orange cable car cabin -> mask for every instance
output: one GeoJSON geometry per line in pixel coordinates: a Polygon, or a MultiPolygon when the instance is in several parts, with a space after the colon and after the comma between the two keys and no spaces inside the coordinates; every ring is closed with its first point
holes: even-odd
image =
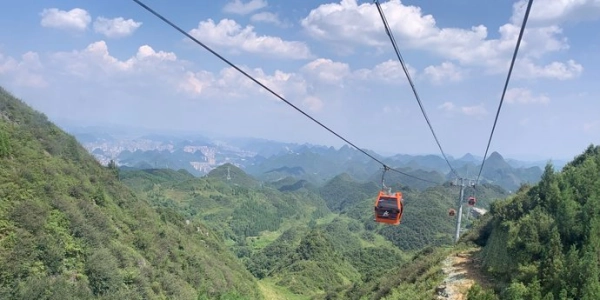
{"type": "Polygon", "coordinates": [[[470,206],[474,206],[476,203],[476,198],[474,197],[469,197],[468,200],[468,205],[470,206]]]}
{"type": "Polygon", "coordinates": [[[394,194],[389,194],[383,191],[380,191],[375,203],[374,212],[375,210],[375,220],[376,222],[394,225],[399,225],[401,221],[403,212],[403,200],[401,191],[394,194]]]}
{"type": "Polygon", "coordinates": [[[450,217],[454,217],[456,215],[456,211],[453,209],[449,209],[449,212],[448,213],[450,217]]]}

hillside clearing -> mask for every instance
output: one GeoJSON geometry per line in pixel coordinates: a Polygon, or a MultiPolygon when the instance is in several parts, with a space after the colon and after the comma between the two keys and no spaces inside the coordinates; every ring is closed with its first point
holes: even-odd
{"type": "Polygon", "coordinates": [[[305,300],[310,299],[310,297],[301,295],[294,294],[289,291],[284,287],[278,286],[273,282],[267,279],[268,280],[260,280],[258,283],[260,290],[262,293],[265,300],[305,300]]]}

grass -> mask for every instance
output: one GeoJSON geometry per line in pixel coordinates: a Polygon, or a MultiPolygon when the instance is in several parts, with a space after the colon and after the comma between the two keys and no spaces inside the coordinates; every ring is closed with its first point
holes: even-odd
{"type": "Polygon", "coordinates": [[[294,294],[285,288],[277,285],[269,279],[263,279],[258,282],[259,288],[263,295],[266,300],[306,300],[311,299],[310,297],[301,295],[294,294]]]}
{"type": "Polygon", "coordinates": [[[264,248],[274,241],[282,234],[283,230],[279,230],[277,231],[263,231],[259,237],[247,237],[246,239],[249,245],[252,245],[252,249],[257,251],[264,248]]]}
{"type": "Polygon", "coordinates": [[[316,223],[319,225],[327,224],[332,222],[335,218],[339,216],[340,215],[332,213],[322,218],[316,220],[316,223]]]}

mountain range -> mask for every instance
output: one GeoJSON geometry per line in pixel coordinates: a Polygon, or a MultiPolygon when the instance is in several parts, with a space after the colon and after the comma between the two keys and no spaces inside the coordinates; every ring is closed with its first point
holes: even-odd
{"type": "MultiPolygon", "coordinates": [[[[399,155],[379,158],[403,166],[403,170],[442,184],[426,187],[395,171],[386,177],[386,185],[403,193],[405,212],[400,226],[386,226],[372,221],[373,197],[381,187],[377,171],[369,174],[370,162],[357,157],[354,149],[304,145],[263,156],[222,142],[179,141],[168,136],[169,143],[146,139],[144,148],[129,152],[189,153],[213,151],[215,167],[199,178],[184,169],[119,167],[112,161],[103,167],[77,140],[0,88],[0,279],[0,299],[422,299],[460,297],[472,300],[495,299],[599,299],[600,201],[600,147],[592,145],[558,172],[547,164],[537,185],[522,185],[511,197],[499,184],[509,185],[537,175],[537,167],[513,166],[497,152],[486,159],[485,180],[491,182],[465,188],[465,197],[478,193],[477,208],[487,208],[490,212],[473,214],[468,206],[463,223],[466,232],[456,244],[452,240],[456,217],[447,211],[456,205],[457,190],[435,157],[399,155]],[[256,167],[261,179],[232,164],[215,159],[225,152],[251,154],[246,157],[236,156],[240,161],[262,159],[256,167]],[[314,183],[336,168],[346,170],[318,184],[314,183]],[[288,175],[280,179],[264,180],[272,174],[288,175]],[[368,180],[356,180],[357,173],[366,176],[368,180]]],[[[475,158],[467,156],[457,171],[470,171],[475,158]]],[[[121,147],[130,147],[125,138],[121,147]]],[[[80,139],[97,140],[89,135],[80,139]]]]}
{"type": "MultiPolygon", "coordinates": [[[[229,162],[262,181],[277,181],[289,176],[319,184],[341,173],[347,173],[359,180],[371,179],[375,176],[381,176],[382,166],[358,150],[347,145],[338,148],[320,145],[288,143],[255,138],[226,138],[214,139],[201,135],[183,134],[147,134],[141,135],[127,134],[127,129],[70,128],[71,133],[105,166],[112,159],[122,168],[133,169],[151,169],[155,168],[184,169],[196,176],[202,176],[221,165],[229,162]]],[[[510,191],[517,190],[522,183],[537,183],[542,173],[542,169],[548,161],[522,161],[514,159],[506,159],[497,152],[493,152],[487,157],[480,181],[497,184],[510,191]]],[[[412,175],[439,183],[455,178],[446,161],[439,155],[417,155],[399,154],[385,157],[373,151],[365,151],[390,166],[412,175]]],[[[468,153],[459,158],[449,157],[449,162],[462,178],[476,178],[483,158],[468,153]]],[[[564,161],[553,161],[554,168],[562,168],[564,161]]],[[[408,181],[414,181],[414,178],[404,177],[408,181]]],[[[432,184],[421,183],[424,188],[432,184]]]]}
{"type": "MultiPolygon", "coordinates": [[[[412,254],[427,246],[450,244],[454,220],[445,213],[456,200],[457,187],[439,185],[421,190],[394,176],[388,178],[387,185],[404,193],[406,208],[402,227],[384,226],[373,221],[372,209],[373,199],[380,187],[376,181],[358,181],[348,174],[338,174],[323,184],[316,185],[306,180],[289,177],[273,182],[264,182],[232,164],[219,165],[200,178],[184,170],[157,169],[131,170],[120,169],[113,163],[103,166],[73,137],[50,122],[45,115],[34,111],[0,88],[0,205],[0,299],[331,299],[372,298],[388,292],[369,285],[389,277],[389,260],[396,264],[410,264],[412,254]]],[[[482,185],[482,208],[507,194],[496,186],[482,185]]],[[[169,151],[195,144],[172,142],[158,145],[169,151]]],[[[277,171],[297,173],[298,169],[291,167],[277,171]]]]}

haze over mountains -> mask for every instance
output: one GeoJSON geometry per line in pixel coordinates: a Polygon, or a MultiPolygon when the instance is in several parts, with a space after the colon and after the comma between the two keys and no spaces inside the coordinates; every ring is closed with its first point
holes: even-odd
{"type": "MultiPolygon", "coordinates": [[[[381,166],[357,150],[347,145],[337,148],[320,145],[288,143],[254,138],[225,138],[215,139],[200,135],[164,134],[133,135],[125,129],[120,130],[101,128],[69,128],[75,136],[104,166],[112,159],[122,168],[149,169],[155,168],[184,169],[196,176],[204,175],[222,164],[230,163],[241,168],[246,172],[262,180],[269,181],[279,180],[288,176],[307,180],[314,183],[321,183],[341,173],[347,173],[359,180],[371,179],[376,173],[381,173],[381,166]]],[[[482,175],[483,181],[497,184],[510,191],[516,190],[522,183],[536,183],[542,174],[542,169],[548,161],[524,161],[506,158],[495,151],[488,155],[482,175]]],[[[453,178],[448,165],[440,155],[417,155],[399,154],[385,157],[374,152],[366,150],[371,154],[393,167],[400,168],[409,174],[439,182],[453,178]]],[[[483,158],[468,153],[459,158],[448,157],[452,165],[463,177],[476,178],[483,158]]],[[[565,161],[552,161],[555,168],[561,169],[565,161]]]]}

